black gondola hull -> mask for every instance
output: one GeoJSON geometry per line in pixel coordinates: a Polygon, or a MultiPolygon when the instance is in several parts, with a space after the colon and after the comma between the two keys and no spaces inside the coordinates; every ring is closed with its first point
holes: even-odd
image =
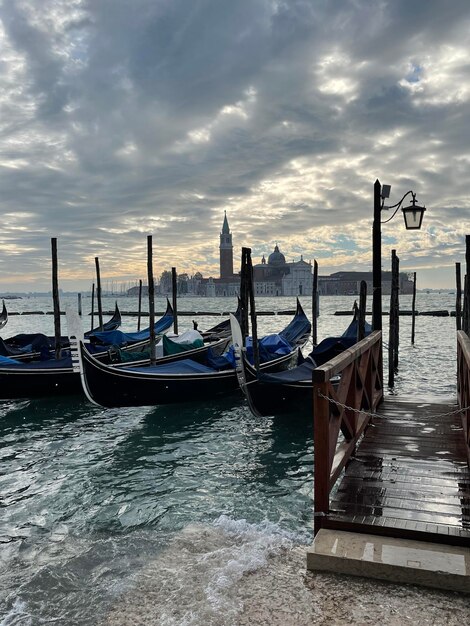
{"type": "Polygon", "coordinates": [[[72,394],[78,394],[82,393],[80,375],[70,368],[58,370],[51,369],[43,370],[34,369],[34,370],[16,369],[12,367],[10,368],[0,368],[0,399],[17,399],[37,397],[43,397],[72,394]]]}
{"type": "MultiPolygon", "coordinates": [[[[167,374],[151,372],[146,373],[145,368],[135,371],[107,366],[93,359],[80,343],[82,384],[87,397],[96,404],[107,407],[152,406],[205,400],[234,393],[238,388],[238,380],[234,370],[205,373],[181,374],[167,374]]],[[[291,366],[297,359],[297,352],[276,359],[264,365],[265,371],[277,371],[291,366]]]]}
{"type": "Polygon", "coordinates": [[[247,362],[243,354],[244,364],[244,371],[247,384],[244,386],[243,390],[251,410],[256,416],[266,416],[290,414],[305,415],[313,415],[313,386],[311,380],[283,384],[279,383],[268,383],[264,382],[258,378],[255,371],[247,362]]]}

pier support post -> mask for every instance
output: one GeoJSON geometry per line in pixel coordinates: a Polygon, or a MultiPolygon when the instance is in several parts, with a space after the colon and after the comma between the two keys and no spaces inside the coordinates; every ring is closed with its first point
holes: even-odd
{"type": "Polygon", "coordinates": [[[315,446],[314,463],[314,533],[316,535],[322,526],[323,517],[327,515],[329,511],[330,473],[330,456],[329,425],[329,404],[328,400],[320,396],[318,392],[322,393],[326,397],[328,393],[328,387],[327,383],[314,383],[313,388],[314,442],[315,446]]]}

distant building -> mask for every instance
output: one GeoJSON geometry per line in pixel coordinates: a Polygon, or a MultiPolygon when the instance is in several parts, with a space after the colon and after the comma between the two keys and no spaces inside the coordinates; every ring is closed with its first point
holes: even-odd
{"type": "MultiPolygon", "coordinates": [[[[360,291],[360,284],[363,279],[367,285],[367,294],[372,296],[373,280],[372,272],[354,272],[342,271],[334,273],[329,276],[319,276],[318,281],[318,287],[320,295],[358,295],[360,291]]],[[[401,294],[412,294],[413,290],[413,283],[406,273],[399,273],[399,289],[401,294]]],[[[382,291],[383,295],[390,295],[391,289],[392,273],[382,271],[382,291]]]]}
{"type": "Polygon", "coordinates": [[[220,255],[220,279],[230,279],[233,275],[233,254],[232,235],[229,228],[227,217],[225,212],[223,225],[220,235],[219,253],[220,255]]]}
{"type": "MultiPolygon", "coordinates": [[[[312,264],[304,260],[302,254],[299,261],[287,262],[277,243],[267,259],[263,256],[260,263],[253,265],[254,291],[256,296],[312,296],[312,264]]],[[[226,213],[225,212],[219,242],[220,278],[205,278],[198,272],[193,276],[183,273],[178,276],[177,287],[179,295],[220,296],[234,297],[240,294],[240,275],[233,272],[233,246],[232,237],[226,213]]],[[[340,271],[327,276],[319,276],[318,281],[318,292],[323,295],[359,295],[361,281],[366,280],[368,294],[372,296],[372,272],[360,272],[340,271]]],[[[159,290],[161,294],[171,294],[172,282],[171,272],[164,271],[160,277],[159,290]]],[[[413,283],[405,272],[399,274],[399,286],[401,294],[411,294],[413,290],[413,283]]],[[[382,272],[382,293],[387,296],[391,291],[391,272],[382,272]]],[[[128,291],[129,295],[137,295],[138,288],[134,287],[128,291]]]]}
{"type": "Polygon", "coordinates": [[[207,289],[216,296],[235,296],[239,294],[240,290],[240,278],[239,274],[234,274],[232,234],[231,234],[226,213],[225,214],[222,229],[220,235],[219,251],[220,265],[220,278],[213,280],[213,284],[207,286],[207,289]]]}
{"type": "MultiPolygon", "coordinates": [[[[274,251],[269,255],[267,263],[264,255],[260,264],[254,265],[254,280],[255,296],[312,295],[312,266],[301,258],[298,262],[287,263],[285,258],[276,243],[274,251]]],[[[225,214],[220,239],[219,249],[220,259],[220,278],[214,280],[215,292],[216,296],[234,296],[240,293],[240,275],[233,273],[233,243],[226,213],[225,214]]],[[[212,284],[206,288],[212,293],[213,289],[212,284]]]]}
{"type": "Polygon", "coordinates": [[[287,296],[308,295],[312,294],[312,264],[304,261],[302,255],[298,262],[287,263],[284,255],[276,244],[274,251],[269,255],[267,263],[264,254],[260,263],[254,266],[254,285],[255,295],[278,296],[287,296]]]}

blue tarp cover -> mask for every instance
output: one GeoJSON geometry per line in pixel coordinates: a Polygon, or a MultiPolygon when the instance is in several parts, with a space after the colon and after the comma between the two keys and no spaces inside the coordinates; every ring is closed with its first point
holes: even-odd
{"type": "MultiPolygon", "coordinates": [[[[123,345],[143,341],[150,338],[150,329],[148,328],[138,332],[125,333],[118,330],[112,331],[96,332],[90,335],[90,340],[103,345],[123,345]]],[[[173,324],[173,315],[164,315],[155,325],[155,334],[161,333],[168,329],[173,324]]]]}
{"type": "MultiPolygon", "coordinates": [[[[289,354],[292,350],[291,345],[279,334],[275,334],[265,336],[259,340],[260,363],[267,362],[277,357],[289,354]]],[[[235,363],[234,348],[232,344],[225,353],[219,356],[214,356],[212,350],[208,349],[207,361],[210,366],[216,369],[221,370],[235,368],[235,363]]],[[[253,363],[253,349],[251,336],[246,339],[247,357],[250,363],[253,363]]]]}
{"type": "Polygon", "coordinates": [[[311,332],[311,324],[307,317],[303,314],[304,315],[296,315],[286,328],[279,333],[280,336],[287,341],[290,345],[296,345],[298,340],[311,332]]]}
{"type": "MultiPolygon", "coordinates": [[[[45,361],[35,361],[27,363],[14,362],[14,364],[7,364],[13,368],[18,369],[18,368],[27,370],[34,369],[47,369],[68,368],[72,369],[72,362],[71,357],[67,357],[60,359],[52,359],[45,361]]],[[[0,367],[4,367],[0,361],[0,367]]]]}
{"type": "Polygon", "coordinates": [[[316,365],[309,357],[303,363],[292,369],[270,374],[260,372],[258,379],[264,383],[279,384],[294,383],[304,381],[312,382],[312,372],[316,365]]]}
{"type": "Polygon", "coordinates": [[[152,366],[131,367],[121,368],[118,369],[125,369],[125,371],[131,371],[141,373],[170,374],[180,374],[203,373],[213,373],[215,370],[202,364],[189,359],[184,359],[176,362],[152,366]]]}
{"type": "MultiPolygon", "coordinates": [[[[342,336],[343,337],[353,338],[356,339],[358,330],[358,322],[355,318],[345,331],[342,336]]],[[[371,333],[372,329],[371,325],[366,321],[365,324],[365,337],[371,333]]]]}
{"type": "Polygon", "coordinates": [[[7,365],[17,365],[20,363],[8,357],[2,356],[0,354],[0,366],[7,365]]]}

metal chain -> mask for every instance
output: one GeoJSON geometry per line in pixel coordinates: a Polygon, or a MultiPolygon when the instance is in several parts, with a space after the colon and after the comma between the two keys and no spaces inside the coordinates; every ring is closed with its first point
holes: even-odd
{"type": "MultiPolygon", "coordinates": [[[[378,417],[382,417],[384,416],[376,413],[372,413],[359,409],[349,406],[338,401],[323,394],[318,390],[317,391],[318,396],[338,406],[353,412],[356,413],[366,415],[372,418],[378,417]]],[[[460,408],[453,411],[448,412],[435,415],[432,417],[439,418],[448,417],[454,415],[470,410],[470,406],[460,408]]]]}

